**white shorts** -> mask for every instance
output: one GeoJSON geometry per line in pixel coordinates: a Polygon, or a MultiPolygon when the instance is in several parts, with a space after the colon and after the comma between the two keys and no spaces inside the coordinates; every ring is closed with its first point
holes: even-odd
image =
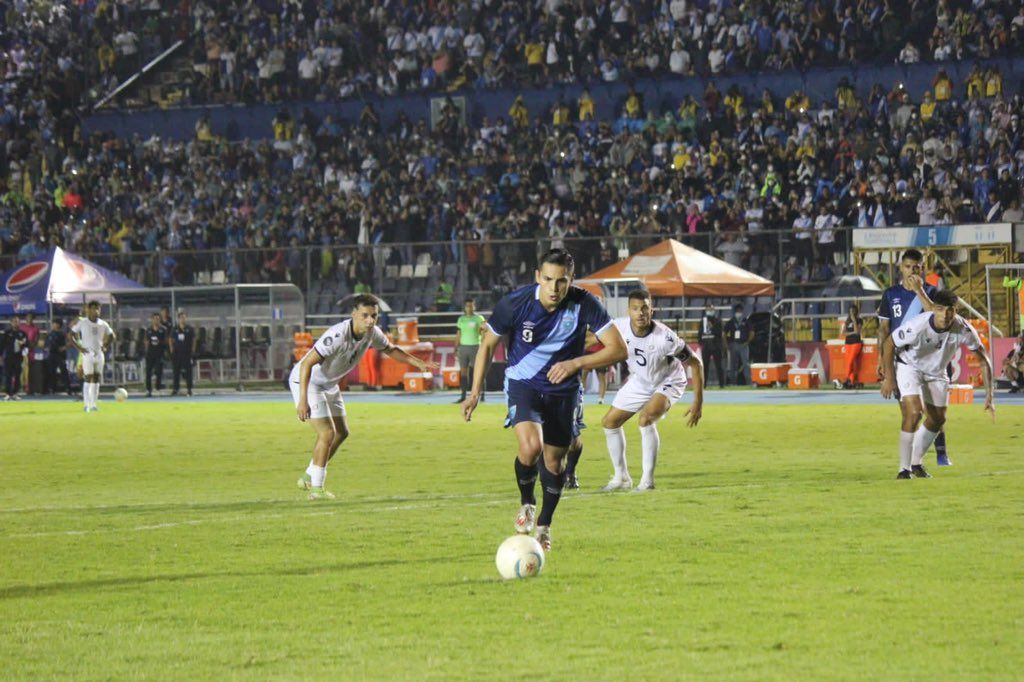
{"type": "Polygon", "coordinates": [[[903,363],[896,363],[896,378],[901,400],[907,396],[916,395],[920,396],[923,402],[939,407],[945,407],[948,402],[948,391],[949,381],[944,377],[940,379],[926,376],[919,370],[903,363]]]}
{"type": "Polygon", "coordinates": [[[671,408],[682,396],[688,383],[684,380],[674,379],[659,385],[651,385],[634,379],[634,377],[630,377],[626,382],[617,392],[611,406],[623,411],[633,413],[639,412],[648,401],[656,394],[663,394],[667,399],[671,408]]]}
{"type": "MultiPolygon", "coordinates": [[[[310,383],[307,388],[307,397],[310,410],[310,418],[344,417],[346,413],[344,403],[340,389],[337,385],[330,387],[323,387],[310,383]]],[[[295,405],[298,408],[300,386],[298,380],[290,378],[289,382],[295,405]]]]}
{"type": "Polygon", "coordinates": [[[82,369],[84,375],[98,374],[102,375],[105,363],[105,359],[102,353],[90,353],[83,354],[82,359],[82,369]]]}

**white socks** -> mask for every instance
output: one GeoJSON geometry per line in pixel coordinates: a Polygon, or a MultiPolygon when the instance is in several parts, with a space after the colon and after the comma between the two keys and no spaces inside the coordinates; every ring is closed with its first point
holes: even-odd
{"type": "Polygon", "coordinates": [[[623,478],[628,475],[626,459],[626,439],[623,429],[620,427],[616,429],[604,428],[608,450],[614,469],[614,476],[618,478],[623,478]]]}
{"type": "Polygon", "coordinates": [[[902,431],[900,433],[899,455],[900,459],[900,470],[911,470],[911,465],[915,434],[902,431]]]}
{"type": "Polygon", "coordinates": [[[82,386],[83,404],[85,408],[95,408],[98,397],[100,384],[91,382],[83,382],[82,386]]]}
{"type": "Polygon", "coordinates": [[[644,427],[640,427],[642,446],[642,463],[643,469],[641,482],[652,482],[657,457],[660,444],[660,437],[655,423],[644,427]]]}
{"type": "Polygon", "coordinates": [[[913,440],[912,457],[911,461],[913,465],[921,465],[925,454],[930,448],[939,432],[933,432],[929,430],[922,424],[913,435],[913,440]]]}
{"type": "Polygon", "coordinates": [[[324,485],[326,474],[326,467],[319,467],[311,464],[307,471],[309,473],[311,480],[311,487],[316,488],[322,488],[324,485]]]}

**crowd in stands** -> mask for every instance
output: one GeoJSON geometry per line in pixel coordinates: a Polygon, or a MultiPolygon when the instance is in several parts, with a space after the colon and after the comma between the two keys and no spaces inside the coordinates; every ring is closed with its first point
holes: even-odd
{"type": "MultiPolygon", "coordinates": [[[[700,99],[688,98],[663,111],[632,90],[614,120],[596,121],[590,94],[533,112],[519,99],[503,118],[465,125],[452,107],[434,128],[405,118],[386,128],[369,104],[357,124],[317,118],[308,109],[295,120],[284,108],[273,122],[273,139],[228,145],[201,119],[190,143],[100,135],[83,138],[72,106],[98,69],[129,72],[136,62],[98,59],[103,44],[126,45],[125,30],[138,27],[138,43],[154,51],[176,36],[157,19],[169,13],[161,3],[19,3],[5,15],[0,150],[0,253],[26,260],[56,244],[77,252],[109,255],[107,263],[148,284],[190,283],[196,270],[225,269],[230,281],[297,281],[339,273],[356,284],[381,264],[410,264],[421,249],[391,244],[419,241],[448,242],[425,248],[439,264],[459,256],[471,264],[473,287],[486,288],[518,280],[539,241],[574,247],[586,271],[662,236],[676,236],[741,266],[784,281],[827,279],[842,267],[843,235],[835,227],[1021,220],[1022,97],[1004,95],[1000,71],[978,63],[964,82],[953,83],[938,64],[930,91],[910,94],[899,84],[877,84],[866,99],[844,80],[827,101],[811,102],[804,93],[720,91],[712,79],[700,99]],[[231,257],[182,253],[223,248],[231,257]],[[779,237],[765,230],[786,230],[780,262],[779,237]]],[[[865,58],[892,27],[892,12],[940,46],[948,33],[960,47],[949,59],[1016,49],[1024,15],[1021,3],[947,2],[776,3],[771,14],[759,3],[603,2],[482,3],[488,11],[473,15],[473,3],[268,2],[193,3],[189,14],[169,15],[200,30],[203,43],[221,39],[232,49],[281,50],[286,67],[305,49],[341,44],[339,79],[384,60],[408,38],[388,27],[410,28],[416,45],[421,27],[431,49],[438,34],[453,64],[468,63],[468,34],[485,36],[484,55],[508,45],[506,60],[526,68],[527,82],[588,77],[605,62],[590,56],[632,50],[675,34],[685,47],[743,41],[752,67],[762,68],[783,48],[838,61],[865,58]],[[554,46],[573,46],[558,67],[534,68],[519,48],[548,36],[557,33],[554,46]],[[834,35],[836,47],[823,51],[803,33],[834,35]],[[768,28],[732,31],[745,16],[768,28]]],[[[291,97],[293,86],[321,93],[335,75],[318,71],[315,87],[285,69],[253,97],[291,97]]],[[[687,68],[705,74],[706,58],[695,49],[687,68]]],[[[671,68],[651,60],[643,74],[671,68]]]]}

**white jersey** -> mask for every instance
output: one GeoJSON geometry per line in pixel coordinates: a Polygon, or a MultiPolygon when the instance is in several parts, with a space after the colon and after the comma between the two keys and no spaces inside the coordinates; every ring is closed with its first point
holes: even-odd
{"type": "Polygon", "coordinates": [[[101,354],[104,339],[109,335],[113,335],[113,330],[107,322],[99,318],[94,323],[87,318],[80,318],[72,325],[71,330],[78,335],[80,343],[86,350],[96,354],[101,354]]]}
{"type": "Polygon", "coordinates": [[[968,349],[974,351],[982,348],[982,343],[976,331],[961,316],[955,316],[950,328],[943,332],[937,331],[933,324],[934,313],[927,313],[918,315],[900,326],[892,335],[896,349],[897,361],[914,368],[928,378],[946,380],[946,366],[951,362],[960,345],[966,345],[968,349]]]}
{"type": "MultiPolygon", "coordinates": [[[[335,385],[359,363],[365,353],[371,346],[375,349],[383,351],[392,346],[381,329],[374,325],[361,339],[354,338],[352,332],[352,320],[348,319],[327,329],[312,347],[325,359],[313,368],[310,379],[310,384],[325,387],[335,385]]],[[[298,363],[293,369],[293,380],[298,380],[298,363]]]]}
{"type": "Polygon", "coordinates": [[[650,386],[655,386],[666,383],[686,383],[687,379],[683,363],[691,357],[692,353],[685,341],[681,340],[676,333],[660,322],[652,320],[652,329],[643,337],[634,335],[629,317],[622,317],[613,321],[627,344],[627,363],[630,376],[650,386]]]}

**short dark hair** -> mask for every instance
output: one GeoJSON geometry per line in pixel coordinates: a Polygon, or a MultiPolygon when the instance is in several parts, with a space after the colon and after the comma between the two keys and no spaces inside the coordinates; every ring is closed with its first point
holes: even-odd
{"type": "Polygon", "coordinates": [[[631,290],[628,294],[627,301],[638,300],[652,300],[651,294],[647,289],[643,288],[638,288],[631,290]]]}
{"type": "Polygon", "coordinates": [[[92,300],[92,301],[87,302],[86,307],[87,309],[92,308],[99,308],[101,304],[100,303],[100,302],[96,300],[92,300]]]}
{"type": "Polygon", "coordinates": [[[474,303],[475,305],[475,299],[471,297],[467,297],[463,302],[463,306],[464,306],[468,303],[474,303]]]}
{"type": "Polygon", "coordinates": [[[920,262],[923,261],[923,254],[919,250],[915,249],[906,249],[902,254],[900,260],[908,259],[920,262]]]}
{"type": "Polygon", "coordinates": [[[931,299],[935,304],[948,307],[956,307],[959,299],[955,293],[948,289],[944,289],[936,292],[931,295],[931,299]]]}
{"type": "Polygon", "coordinates": [[[151,314],[151,318],[154,317],[159,318],[160,316],[161,315],[157,312],[155,312],[151,314]]]}
{"type": "Polygon", "coordinates": [[[63,320],[60,318],[54,318],[51,322],[59,327],[63,327],[63,320]]]}
{"type": "Polygon", "coordinates": [[[381,300],[376,296],[372,294],[365,293],[363,294],[359,294],[354,297],[352,303],[352,309],[354,310],[362,306],[375,306],[380,308],[381,304],[381,300]]]}
{"type": "Polygon", "coordinates": [[[566,249],[554,248],[548,251],[539,258],[537,269],[540,270],[544,264],[551,264],[565,267],[570,274],[574,273],[574,258],[566,249]]]}

